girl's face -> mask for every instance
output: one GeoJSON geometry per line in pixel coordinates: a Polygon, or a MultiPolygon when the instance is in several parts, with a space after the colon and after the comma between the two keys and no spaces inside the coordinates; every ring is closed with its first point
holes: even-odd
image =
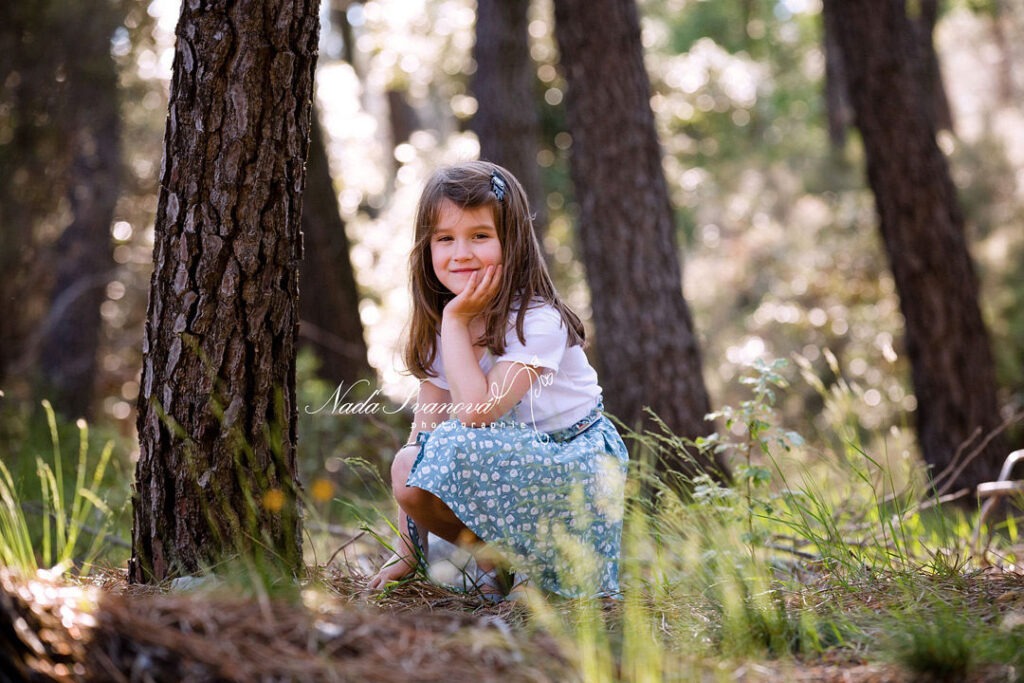
{"type": "Polygon", "coordinates": [[[502,264],[502,250],[494,220],[492,207],[487,205],[464,209],[445,199],[441,205],[437,223],[430,241],[430,254],[434,271],[441,283],[455,295],[460,294],[474,271],[483,271],[489,265],[502,264]]]}

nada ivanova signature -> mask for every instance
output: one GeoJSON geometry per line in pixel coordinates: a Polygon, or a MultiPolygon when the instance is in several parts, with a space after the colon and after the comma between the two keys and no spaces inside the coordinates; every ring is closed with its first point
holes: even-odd
{"type": "Polygon", "coordinates": [[[490,398],[484,403],[446,402],[427,403],[420,405],[417,400],[418,388],[410,393],[402,403],[396,407],[387,403],[380,388],[374,388],[368,396],[359,400],[348,398],[357,386],[371,387],[370,381],[365,379],[357,381],[345,388],[345,383],[341,382],[330,396],[319,407],[315,408],[308,404],[303,408],[306,414],[313,415],[325,412],[332,415],[370,415],[380,413],[391,415],[408,409],[415,413],[420,411],[432,414],[450,414],[467,408],[475,412],[487,412],[503,397],[510,391],[514,380],[521,372],[526,372],[534,375],[534,381],[528,393],[532,409],[533,398],[539,396],[543,387],[550,386],[554,378],[554,372],[540,372],[533,366],[516,364],[515,369],[506,374],[500,384],[496,382],[491,384],[490,398]]]}

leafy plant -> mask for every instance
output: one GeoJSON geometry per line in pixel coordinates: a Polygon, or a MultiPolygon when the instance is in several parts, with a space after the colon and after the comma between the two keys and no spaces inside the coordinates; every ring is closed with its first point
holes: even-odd
{"type": "Polygon", "coordinates": [[[699,448],[716,452],[731,451],[739,455],[741,462],[734,466],[734,476],[743,488],[744,507],[743,511],[746,527],[744,539],[753,553],[756,546],[763,545],[767,538],[765,530],[755,530],[755,516],[772,512],[772,507],[768,502],[755,498],[755,491],[767,489],[772,479],[772,471],[763,463],[774,462],[776,447],[786,452],[805,443],[803,438],[794,431],[784,430],[775,426],[773,411],[777,399],[776,391],[789,385],[780,372],[788,363],[783,359],[776,359],[769,364],[758,358],[751,366],[753,374],[741,378],[739,383],[752,388],[753,396],[741,402],[737,408],[726,406],[707,416],[709,420],[723,420],[727,434],[723,435],[716,432],[707,437],[698,438],[695,443],[699,448]],[[738,438],[732,435],[741,434],[738,438]]]}

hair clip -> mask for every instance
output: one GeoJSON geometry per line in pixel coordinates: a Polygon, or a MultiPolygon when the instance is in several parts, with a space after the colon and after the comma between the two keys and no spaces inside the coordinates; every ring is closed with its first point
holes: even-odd
{"type": "Polygon", "coordinates": [[[490,182],[491,189],[499,203],[503,203],[507,192],[507,185],[504,179],[497,171],[492,171],[490,182]]]}

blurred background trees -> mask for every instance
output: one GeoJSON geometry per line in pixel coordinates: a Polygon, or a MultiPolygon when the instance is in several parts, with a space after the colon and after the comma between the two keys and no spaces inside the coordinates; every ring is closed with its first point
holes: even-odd
{"type": "MultiPolygon", "coordinates": [[[[912,382],[904,319],[877,222],[860,135],[851,127],[853,99],[825,86],[837,54],[818,0],[751,0],[737,4],[691,0],[642,0],[638,5],[643,49],[683,279],[711,407],[737,403],[743,395],[736,379],[755,358],[792,357],[794,386],[779,407],[781,420],[841,454],[855,442],[902,472],[920,457],[912,427],[925,397],[912,382]]],[[[424,176],[437,164],[476,156],[487,145],[515,143],[520,158],[533,158],[540,189],[531,197],[545,224],[544,245],[559,287],[581,314],[597,323],[591,334],[598,350],[604,338],[583,267],[581,204],[569,171],[574,151],[551,2],[489,3],[462,0],[325,0],[316,96],[339,221],[329,226],[328,278],[344,278],[340,238],[346,238],[354,277],[343,307],[363,324],[359,335],[354,317],[322,338],[358,357],[360,335],[379,386],[399,405],[410,390],[394,353],[408,315],[405,269],[413,205],[424,176]],[[525,131],[489,141],[483,130],[525,131]]],[[[74,307],[83,316],[98,308],[100,325],[93,378],[55,406],[69,416],[88,414],[131,437],[140,376],[142,339],[177,2],[90,0],[97,16],[93,46],[106,44],[116,69],[117,99],[105,96],[101,54],[83,77],[87,60],[64,56],[69,49],[84,50],[93,29],[64,3],[15,0],[0,8],[0,238],[0,386],[4,391],[5,439],[39,397],[56,394],[60,367],[45,322],[68,298],[58,254],[72,254],[77,196],[100,208],[100,194],[81,194],[88,179],[117,197],[109,218],[101,250],[113,263],[89,257],[101,301],[74,307]],[[119,133],[100,133],[94,148],[74,131],[100,125],[100,100],[119,106],[119,133]],[[75,91],[79,77],[93,86],[75,91]],[[76,173],[72,158],[85,153],[76,173]]],[[[997,422],[1024,404],[1024,237],[1018,227],[1024,215],[1024,114],[1015,98],[1022,86],[1024,8],[1004,0],[950,0],[912,4],[920,44],[933,39],[952,124],[936,112],[937,137],[960,201],[966,246],[975,262],[981,314],[991,336],[997,422]]],[[[305,311],[306,332],[328,387],[361,361],[331,367],[330,351],[318,346],[314,313],[305,311]]],[[[313,468],[363,446],[346,440],[307,455],[313,468]]],[[[298,384],[310,404],[323,395],[310,370],[298,384]]],[[[57,337],[85,342],[87,322],[57,337]]],[[[605,383],[629,382],[605,368],[605,383]]],[[[1020,444],[1021,431],[1010,429],[1008,444],[1020,444]]],[[[84,290],[89,276],[72,275],[84,290]]],[[[633,297],[626,291],[598,296],[633,297]]]]}

